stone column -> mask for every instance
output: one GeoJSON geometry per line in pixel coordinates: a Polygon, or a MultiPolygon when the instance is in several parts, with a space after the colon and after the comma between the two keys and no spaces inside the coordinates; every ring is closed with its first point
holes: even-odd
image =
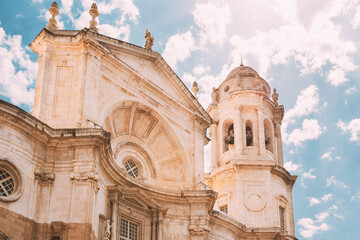
{"type": "Polygon", "coordinates": [[[110,200],[112,205],[112,212],[111,217],[112,215],[111,228],[111,240],[116,240],[117,229],[117,225],[118,209],[118,201],[117,196],[113,196],[110,200]]]}
{"type": "Polygon", "coordinates": [[[152,216],[151,231],[151,240],[156,240],[156,225],[157,221],[156,218],[155,213],[153,210],[152,216]]]}
{"type": "Polygon", "coordinates": [[[218,149],[217,132],[217,124],[219,123],[214,121],[211,126],[211,171],[219,167],[218,160],[218,149]]]}
{"type": "Polygon", "coordinates": [[[278,165],[282,167],[283,167],[283,152],[282,145],[281,128],[281,122],[275,122],[275,135],[277,140],[277,144],[278,160],[278,165]]]}
{"type": "Polygon", "coordinates": [[[158,236],[157,240],[161,240],[163,239],[162,236],[163,231],[162,227],[163,223],[163,213],[159,211],[158,220],[158,236]]]}
{"type": "Polygon", "coordinates": [[[263,111],[262,106],[259,106],[258,111],[258,132],[259,150],[259,155],[264,155],[265,151],[265,143],[264,126],[263,111]]]}
{"type": "Polygon", "coordinates": [[[235,110],[234,129],[234,136],[235,152],[237,159],[243,153],[242,150],[243,149],[242,142],[242,136],[241,138],[242,128],[241,113],[240,106],[237,106],[235,110]]]}
{"type": "Polygon", "coordinates": [[[202,186],[198,183],[203,182],[204,182],[204,147],[205,131],[208,126],[205,126],[205,123],[200,119],[195,119],[194,124],[194,158],[193,163],[195,176],[194,179],[194,183],[200,190],[202,186]]]}

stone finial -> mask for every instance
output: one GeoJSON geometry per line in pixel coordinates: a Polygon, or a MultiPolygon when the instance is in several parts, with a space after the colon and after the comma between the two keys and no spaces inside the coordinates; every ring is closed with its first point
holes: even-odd
{"type": "Polygon", "coordinates": [[[276,106],[278,105],[278,100],[279,94],[277,93],[275,87],[273,90],[272,98],[276,106]]]}
{"type": "Polygon", "coordinates": [[[197,82],[194,82],[192,86],[191,92],[192,91],[196,99],[198,99],[197,93],[199,92],[199,88],[197,82]]]}
{"type": "Polygon", "coordinates": [[[211,94],[212,102],[212,104],[216,104],[217,102],[218,95],[217,91],[215,87],[213,87],[213,90],[211,94]]]}
{"type": "Polygon", "coordinates": [[[96,4],[97,3],[93,3],[90,8],[89,13],[92,18],[93,19],[89,22],[90,24],[90,30],[97,32],[98,32],[97,25],[97,21],[96,23],[95,19],[99,14],[98,8],[96,4]]]}
{"type": "Polygon", "coordinates": [[[49,22],[46,28],[49,30],[56,30],[58,29],[57,24],[57,22],[55,18],[59,13],[58,6],[57,2],[54,1],[51,5],[50,9],[49,7],[49,12],[50,12],[52,16],[49,20],[49,22]]]}
{"type": "Polygon", "coordinates": [[[154,43],[154,38],[153,38],[147,28],[146,31],[145,36],[146,42],[144,47],[147,49],[153,50],[152,49],[152,47],[154,43]]]}

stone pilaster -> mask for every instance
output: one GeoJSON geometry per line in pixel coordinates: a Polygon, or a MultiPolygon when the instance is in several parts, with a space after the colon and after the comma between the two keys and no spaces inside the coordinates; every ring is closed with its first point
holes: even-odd
{"type": "Polygon", "coordinates": [[[116,232],[117,234],[117,230],[118,208],[118,198],[117,194],[115,194],[110,198],[111,206],[111,240],[115,240],[117,239],[116,232]]]}
{"type": "Polygon", "coordinates": [[[189,233],[190,231],[191,240],[207,240],[209,233],[211,229],[209,223],[210,218],[209,211],[213,208],[217,195],[217,193],[211,190],[204,191],[182,191],[182,195],[187,199],[190,205],[191,213],[190,218],[189,233]]]}
{"type": "Polygon", "coordinates": [[[283,152],[282,145],[281,128],[281,122],[275,122],[275,135],[277,143],[277,147],[278,165],[282,167],[283,167],[283,152]]]}
{"type": "Polygon", "coordinates": [[[265,142],[264,127],[264,123],[263,110],[262,106],[259,106],[257,113],[258,113],[258,133],[259,155],[262,156],[265,154],[265,142]]]}
{"type": "Polygon", "coordinates": [[[213,121],[212,125],[211,126],[211,170],[213,170],[219,167],[218,156],[218,149],[217,132],[217,128],[218,122],[213,121]]]}
{"type": "Polygon", "coordinates": [[[242,131],[242,124],[241,115],[241,111],[240,107],[236,107],[235,110],[234,129],[234,135],[235,141],[234,139],[235,147],[235,152],[237,157],[243,153],[242,139],[241,135],[242,131]]]}

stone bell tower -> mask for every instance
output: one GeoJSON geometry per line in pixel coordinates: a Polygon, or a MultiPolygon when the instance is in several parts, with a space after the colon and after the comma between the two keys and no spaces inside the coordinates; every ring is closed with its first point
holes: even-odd
{"type": "Polygon", "coordinates": [[[292,194],[292,188],[296,178],[288,173],[283,167],[283,158],[281,132],[281,124],[284,114],[284,107],[278,104],[278,95],[275,88],[271,97],[271,88],[266,81],[258,75],[256,71],[249,67],[241,65],[233,70],[217,89],[213,87],[212,102],[207,111],[213,119],[211,127],[211,172],[206,178],[207,184],[219,194],[215,205],[216,209],[234,218],[242,224],[260,234],[264,234],[264,228],[278,236],[284,236],[280,239],[292,239],[294,235],[294,224],[292,194]]]}

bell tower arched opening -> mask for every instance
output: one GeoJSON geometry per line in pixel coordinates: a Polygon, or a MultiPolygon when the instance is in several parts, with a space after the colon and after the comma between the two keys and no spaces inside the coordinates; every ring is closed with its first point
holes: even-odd
{"type": "Polygon", "coordinates": [[[223,141],[224,143],[223,148],[223,152],[225,152],[234,148],[234,143],[235,139],[234,134],[234,125],[232,120],[225,120],[223,124],[223,141]]]}

